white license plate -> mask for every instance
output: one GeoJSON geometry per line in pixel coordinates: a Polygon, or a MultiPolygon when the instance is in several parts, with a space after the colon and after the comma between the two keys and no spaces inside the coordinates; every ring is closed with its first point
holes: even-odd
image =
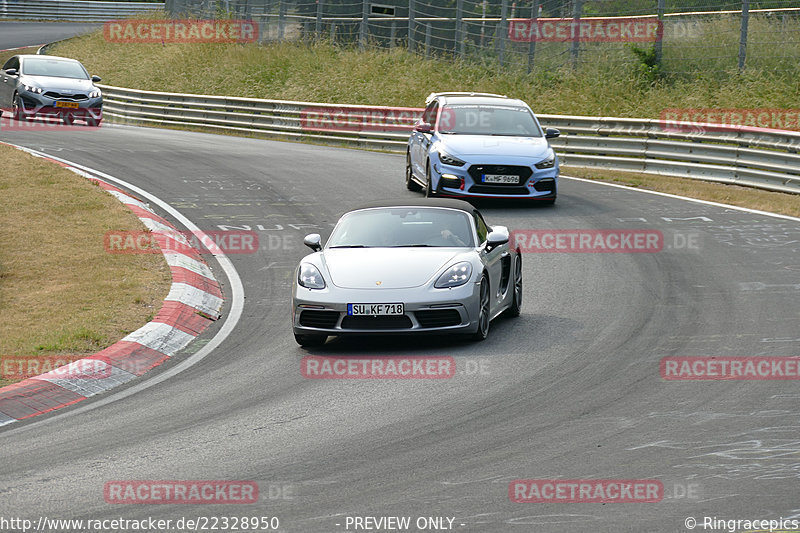
{"type": "Polygon", "coordinates": [[[399,315],[404,315],[404,305],[401,303],[384,303],[382,304],[348,304],[347,309],[347,314],[350,316],[360,316],[365,315],[376,316],[399,315]]]}
{"type": "Polygon", "coordinates": [[[507,175],[487,174],[482,175],[484,179],[484,183],[496,183],[509,184],[513,183],[515,184],[519,182],[519,175],[507,175]]]}

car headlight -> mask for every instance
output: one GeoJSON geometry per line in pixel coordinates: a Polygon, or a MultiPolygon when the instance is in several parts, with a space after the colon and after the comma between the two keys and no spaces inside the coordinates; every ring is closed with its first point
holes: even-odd
{"type": "Polygon", "coordinates": [[[29,92],[35,93],[36,94],[40,94],[43,92],[42,88],[37,87],[28,85],[27,84],[23,84],[24,89],[29,92]]]}
{"type": "Polygon", "coordinates": [[[537,169],[549,169],[554,167],[556,157],[554,152],[551,152],[550,156],[544,160],[536,164],[535,165],[537,169]]]}
{"type": "Polygon", "coordinates": [[[435,288],[450,288],[463,285],[469,281],[472,273],[472,265],[468,262],[461,262],[452,266],[443,273],[437,280],[435,284],[435,288]]]}
{"type": "Polygon", "coordinates": [[[302,263],[298,272],[298,283],[305,288],[314,289],[322,289],[326,287],[325,282],[320,272],[314,265],[307,263],[302,263]]]}
{"type": "Polygon", "coordinates": [[[90,98],[98,98],[102,96],[101,90],[97,89],[90,92],[89,95],[90,98]]]}
{"type": "Polygon", "coordinates": [[[445,152],[441,151],[439,153],[439,160],[443,163],[447,165],[456,166],[464,166],[465,162],[445,152]]]}

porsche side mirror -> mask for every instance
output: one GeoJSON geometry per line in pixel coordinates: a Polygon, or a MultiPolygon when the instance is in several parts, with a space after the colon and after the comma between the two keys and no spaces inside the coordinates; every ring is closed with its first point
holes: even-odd
{"type": "Polygon", "coordinates": [[[322,250],[321,241],[321,236],[318,234],[310,234],[304,237],[303,243],[310,248],[316,252],[322,250]]]}
{"type": "Polygon", "coordinates": [[[432,125],[428,123],[420,123],[415,126],[414,130],[420,133],[423,133],[428,134],[432,133],[433,129],[432,125]]]}
{"type": "Polygon", "coordinates": [[[559,130],[555,128],[547,128],[545,134],[545,138],[555,138],[560,136],[560,130],[559,130]]]}
{"type": "Polygon", "coordinates": [[[487,235],[487,249],[492,249],[498,246],[505,244],[509,242],[509,233],[507,228],[503,226],[497,226],[491,229],[493,230],[487,235]]]}
{"type": "Polygon", "coordinates": [[[18,72],[17,69],[13,68],[12,68],[5,70],[5,73],[10,76],[16,76],[18,72]]]}

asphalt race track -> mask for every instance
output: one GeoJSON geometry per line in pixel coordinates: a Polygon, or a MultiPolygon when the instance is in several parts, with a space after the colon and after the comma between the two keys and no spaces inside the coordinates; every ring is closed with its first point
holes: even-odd
{"type": "MultiPolygon", "coordinates": [[[[0,429],[0,517],[172,519],[203,516],[277,516],[284,532],[344,532],[346,516],[451,517],[454,530],[466,532],[686,531],[685,518],[770,519],[800,517],[797,486],[800,475],[800,396],[795,381],[662,381],[658,363],[665,356],[800,356],[800,222],[581,181],[561,180],[559,202],[554,208],[501,204],[482,206],[487,221],[514,229],[654,229],[663,232],[665,249],[657,253],[531,253],[524,256],[525,301],[521,318],[496,320],[485,343],[438,338],[355,338],[331,341],[321,349],[303,350],[292,339],[289,317],[289,290],[294,266],[306,252],[301,237],[314,231],[326,236],[341,213],[363,202],[384,197],[420,198],[403,187],[403,156],[345,149],[186,132],[105,125],[83,131],[0,132],[0,140],[26,146],[124,179],[168,202],[204,230],[251,229],[259,232],[259,253],[229,255],[244,284],[244,312],[232,335],[197,365],[132,395],[118,389],[56,413],[0,429]],[[114,505],[104,502],[103,485],[111,480],[250,480],[258,482],[262,497],[255,505],[114,505]],[[457,375],[447,380],[311,380],[300,376],[300,359],[306,355],[450,355],[457,361],[457,375]],[[507,492],[512,479],[659,479],[665,494],[659,503],[512,503],[507,492]]],[[[215,335],[219,323],[185,351],[192,353],[215,335]]],[[[134,384],[146,382],[175,366],[173,360],[134,384]]],[[[209,260],[225,290],[225,275],[209,260]]]]}
{"type": "Polygon", "coordinates": [[[68,38],[98,28],[101,24],[85,23],[64,23],[16,22],[0,21],[0,50],[12,48],[41,45],[46,43],[68,38]]]}

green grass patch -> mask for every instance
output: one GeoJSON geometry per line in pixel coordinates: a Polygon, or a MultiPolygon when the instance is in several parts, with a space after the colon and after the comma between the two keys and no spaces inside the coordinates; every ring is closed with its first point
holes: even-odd
{"type": "MultiPolygon", "coordinates": [[[[3,319],[0,323],[0,362],[53,355],[66,356],[70,360],[94,353],[112,344],[149,321],[161,306],[171,284],[170,270],[161,254],[110,254],[104,248],[104,235],[109,231],[142,231],[144,227],[135,215],[115,198],[86,179],[52,163],[9,147],[0,145],[0,235],[0,299],[3,309],[3,319]]],[[[13,382],[0,376],[0,386],[13,382]]]]}

